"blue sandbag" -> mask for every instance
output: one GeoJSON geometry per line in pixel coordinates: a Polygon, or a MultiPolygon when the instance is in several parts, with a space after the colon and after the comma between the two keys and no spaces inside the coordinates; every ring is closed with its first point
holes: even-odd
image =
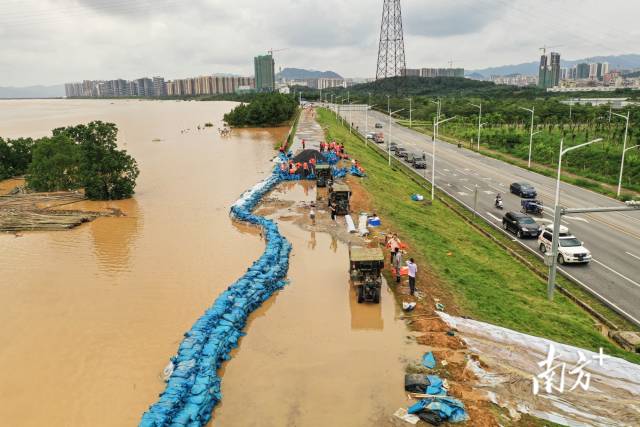
{"type": "Polygon", "coordinates": [[[179,346],[177,355],[171,358],[175,368],[157,402],[144,413],[140,422],[140,427],[181,426],[190,427],[203,426],[210,421],[213,409],[221,399],[220,386],[221,380],[217,372],[224,361],[230,358],[231,350],[237,346],[249,314],[287,283],[284,279],[288,270],[291,245],[279,232],[276,224],[271,220],[253,215],[252,211],[264,195],[276,185],[287,178],[276,169],[271,176],[244,194],[231,208],[231,216],[235,219],[262,227],[266,242],[265,252],[247,271],[244,276],[226,289],[194,324],[179,346]]]}
{"type": "Polygon", "coordinates": [[[432,352],[427,352],[423,357],[422,362],[423,366],[424,366],[430,369],[434,369],[436,365],[436,362],[435,357],[432,352]]]}

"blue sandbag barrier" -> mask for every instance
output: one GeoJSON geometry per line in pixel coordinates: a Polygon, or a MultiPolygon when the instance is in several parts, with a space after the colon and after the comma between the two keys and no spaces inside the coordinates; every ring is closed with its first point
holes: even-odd
{"type": "Polygon", "coordinates": [[[335,166],[333,166],[332,169],[332,176],[335,178],[344,178],[347,174],[347,169],[345,168],[338,168],[335,166]]]}
{"type": "Polygon", "coordinates": [[[364,177],[367,175],[364,173],[354,165],[353,164],[350,170],[351,175],[359,177],[364,177]]]}
{"type": "Polygon", "coordinates": [[[231,215],[234,219],[259,226],[263,229],[266,242],[265,252],[247,271],[241,278],[227,288],[185,334],[176,354],[171,360],[173,371],[169,377],[164,392],[142,417],[139,427],[202,427],[210,421],[214,406],[221,401],[221,379],[217,372],[224,361],[229,360],[231,350],[237,346],[248,316],[272,295],[286,284],[285,277],[288,270],[291,245],[279,232],[277,226],[273,221],[253,214],[253,210],[265,194],[283,179],[277,172],[243,194],[231,208],[231,215]]]}

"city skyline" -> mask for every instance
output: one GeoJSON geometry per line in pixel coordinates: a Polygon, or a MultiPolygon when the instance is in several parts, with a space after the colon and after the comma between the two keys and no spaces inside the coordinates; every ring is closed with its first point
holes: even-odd
{"type": "MultiPolygon", "coordinates": [[[[107,74],[131,80],[143,75],[162,75],[183,76],[208,74],[211,69],[237,75],[250,75],[254,66],[250,58],[273,49],[288,48],[274,55],[277,66],[335,70],[342,75],[352,77],[372,77],[375,72],[381,4],[370,8],[371,0],[357,0],[347,3],[336,0],[304,0],[294,3],[277,0],[265,4],[256,0],[238,0],[231,9],[226,2],[215,0],[197,0],[185,7],[174,0],[158,0],[152,4],[147,0],[107,2],[103,0],[27,0],[0,5],[0,34],[5,42],[0,47],[0,86],[24,86],[103,78],[107,74]]],[[[600,2],[571,0],[561,3],[544,0],[531,4],[501,0],[462,0],[457,2],[402,0],[407,66],[418,64],[432,68],[444,68],[452,59],[455,67],[475,69],[502,64],[516,64],[530,61],[544,44],[561,44],[562,57],[569,58],[634,53],[640,30],[634,23],[640,6],[619,0],[611,0],[604,9],[600,2]]]]}

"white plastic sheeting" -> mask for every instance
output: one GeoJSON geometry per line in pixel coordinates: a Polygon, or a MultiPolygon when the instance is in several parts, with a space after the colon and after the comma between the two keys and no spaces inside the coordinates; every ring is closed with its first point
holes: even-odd
{"type": "MultiPolygon", "coordinates": [[[[597,358],[599,353],[518,332],[505,328],[469,319],[464,319],[437,312],[447,324],[458,331],[472,352],[478,355],[488,369],[481,368],[478,363],[471,361],[469,366],[479,377],[478,387],[485,390],[493,402],[510,409],[511,413],[527,413],[553,422],[573,426],[640,426],[640,366],[615,357],[606,357],[601,367],[597,358]],[[544,391],[544,379],[540,379],[541,391],[536,397],[533,393],[533,379],[547,369],[538,365],[547,358],[551,343],[555,347],[556,358],[552,365],[565,364],[565,390],[561,393],[556,390],[550,395],[544,391]],[[569,373],[578,364],[580,352],[591,362],[582,370],[590,375],[590,384],[587,392],[579,386],[570,392],[578,376],[569,373]]],[[[555,386],[559,385],[560,370],[556,370],[555,386]]]]}

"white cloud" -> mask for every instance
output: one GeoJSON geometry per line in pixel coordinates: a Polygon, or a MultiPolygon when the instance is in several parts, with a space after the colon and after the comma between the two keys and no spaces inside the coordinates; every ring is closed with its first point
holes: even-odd
{"type": "MultiPolygon", "coordinates": [[[[84,79],[130,78],[155,75],[175,78],[222,72],[252,75],[252,57],[269,49],[289,48],[276,54],[277,65],[336,71],[346,76],[369,76],[374,74],[382,0],[192,0],[187,2],[179,0],[8,0],[0,4],[0,86],[62,83],[84,79]]],[[[453,58],[457,67],[474,68],[535,60],[541,44],[560,44],[563,57],[576,58],[601,54],[636,53],[640,30],[635,22],[640,13],[640,5],[626,0],[609,0],[605,8],[600,0],[540,0],[536,2],[508,0],[403,0],[403,13],[408,67],[444,66],[453,58]]]]}

